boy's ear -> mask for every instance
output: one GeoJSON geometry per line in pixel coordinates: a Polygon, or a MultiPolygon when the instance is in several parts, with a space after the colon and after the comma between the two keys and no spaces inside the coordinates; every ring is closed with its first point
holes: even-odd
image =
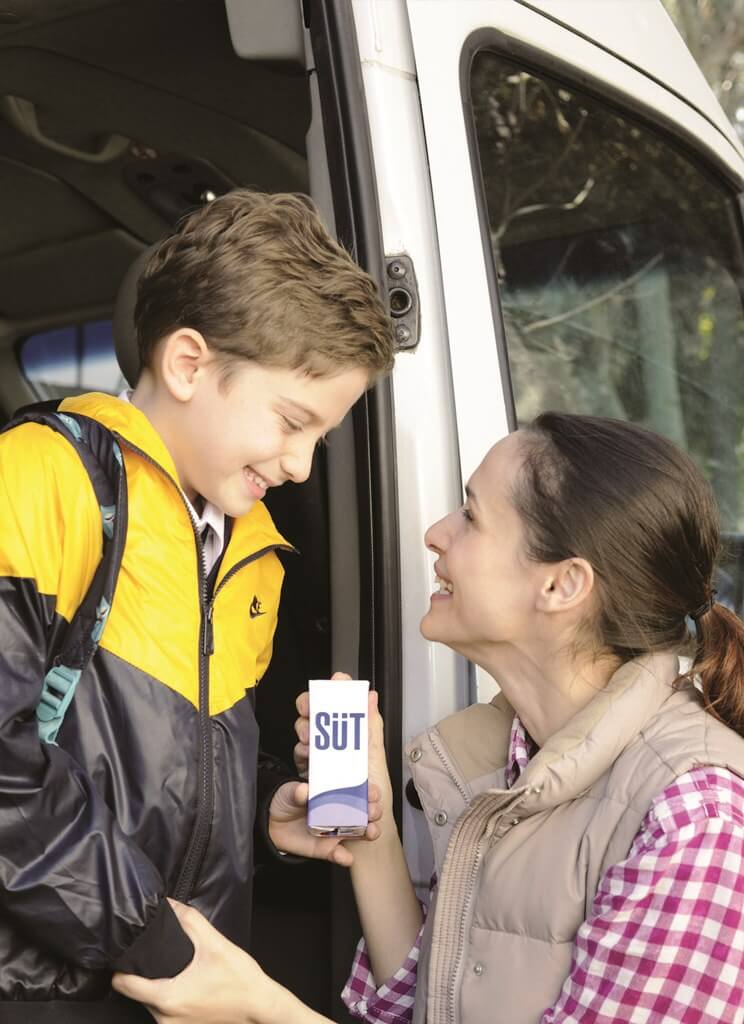
{"type": "Polygon", "coordinates": [[[162,379],[171,395],[178,401],[184,402],[190,400],[203,374],[204,369],[210,358],[210,353],[204,338],[199,332],[189,328],[180,328],[163,339],[160,355],[160,368],[162,379]]]}
{"type": "Polygon", "coordinates": [[[549,613],[567,611],[576,609],[590,598],[594,584],[594,573],[591,565],[587,560],[580,558],[573,558],[548,566],[549,572],[545,575],[537,600],[537,610],[549,613]]]}

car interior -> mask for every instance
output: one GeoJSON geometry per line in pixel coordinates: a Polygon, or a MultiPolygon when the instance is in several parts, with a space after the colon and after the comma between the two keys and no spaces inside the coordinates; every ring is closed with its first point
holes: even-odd
{"type": "MultiPolygon", "coordinates": [[[[235,54],[224,0],[0,0],[0,412],[5,421],[28,402],[92,390],[117,393],[128,381],[115,359],[112,324],[120,283],[138,256],[190,210],[237,186],[261,190],[313,192],[307,152],[312,115],[310,76],[299,60],[249,60],[235,54]]],[[[311,478],[302,486],[289,484],[273,493],[267,503],[281,532],[300,550],[302,558],[287,558],[282,610],[271,668],[257,690],[263,748],[291,763],[295,696],[305,688],[309,674],[319,679],[331,673],[332,630],[335,668],[356,672],[360,631],[359,604],[336,595],[360,592],[359,522],[354,512],[359,431],[350,418],[318,455],[311,478]]],[[[344,873],[318,862],[289,867],[277,863],[264,866],[257,874],[254,919],[254,952],[265,969],[317,1009],[345,1020],[338,996],[349,967],[357,932],[344,873]]],[[[122,359],[132,384],[132,350],[122,359]]]]}

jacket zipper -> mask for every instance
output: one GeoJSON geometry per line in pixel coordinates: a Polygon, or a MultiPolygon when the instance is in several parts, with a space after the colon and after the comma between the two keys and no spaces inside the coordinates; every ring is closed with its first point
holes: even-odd
{"type": "Polygon", "coordinates": [[[207,848],[211,831],[214,808],[213,755],[213,738],[209,708],[209,659],[214,652],[213,613],[216,598],[227,582],[246,566],[274,549],[294,550],[287,545],[273,544],[262,548],[236,563],[225,575],[210,598],[207,593],[205,568],[202,542],[192,518],[192,522],[202,555],[201,564],[204,586],[204,603],[202,607],[202,623],[200,649],[200,680],[199,713],[201,746],[200,753],[200,774],[201,786],[199,791],[195,827],[174,892],[175,898],[186,903],[192,894],[207,848]]]}
{"type": "Polygon", "coordinates": [[[205,623],[205,628],[201,650],[203,655],[207,656],[214,653],[213,620],[214,605],[216,598],[227,582],[238,572],[246,566],[271,551],[280,550],[291,552],[297,550],[290,545],[276,543],[264,547],[241,560],[231,567],[220,582],[206,606],[205,623]]]}
{"type": "Polygon", "coordinates": [[[197,805],[194,826],[172,896],[182,902],[187,902],[191,895],[203,861],[211,831],[214,808],[213,739],[209,710],[209,658],[214,652],[213,613],[216,596],[228,580],[244,567],[270,551],[277,549],[294,550],[286,545],[279,544],[269,545],[236,563],[226,574],[210,599],[208,592],[206,565],[203,544],[192,512],[180,487],[169,473],[155,459],[114,431],[117,439],[130,450],[143,458],[165,476],[175,487],[187,511],[197,545],[197,568],[199,580],[200,614],[198,719],[199,723],[199,748],[197,805]]]}

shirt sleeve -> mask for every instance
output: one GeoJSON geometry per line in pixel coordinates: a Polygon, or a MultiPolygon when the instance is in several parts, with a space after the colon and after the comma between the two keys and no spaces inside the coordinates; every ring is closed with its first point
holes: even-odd
{"type": "Polygon", "coordinates": [[[424,925],[422,924],[413,946],[402,965],[395,974],[378,988],[373,975],[364,939],[359,939],[349,979],[342,992],[342,999],[352,1016],[373,1024],[411,1024],[417,979],[417,971],[424,925]]]}
{"type": "Polygon", "coordinates": [[[703,767],[683,775],[657,797],[643,823],[626,860],[611,867],[602,879],[590,915],[577,932],[571,970],[556,1004],[544,1013],[540,1024],[662,1024],[716,1024],[741,1022],[744,992],[744,781],[727,770],[703,767]]]}
{"type": "MultiPolygon", "coordinates": [[[[364,938],[358,942],[350,975],[340,996],[352,1016],[372,1024],[411,1024],[417,980],[417,973],[422,941],[428,910],[428,903],[421,902],[423,919],[414,943],[401,966],[392,977],[378,987],[373,974],[364,938]]],[[[429,886],[429,903],[437,882],[437,877],[433,874],[429,886]]]]}

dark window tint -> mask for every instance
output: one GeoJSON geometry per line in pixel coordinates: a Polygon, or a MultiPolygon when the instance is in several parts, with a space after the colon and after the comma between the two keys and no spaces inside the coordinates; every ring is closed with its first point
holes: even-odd
{"type": "Polygon", "coordinates": [[[29,379],[40,398],[50,398],[90,391],[101,391],[116,394],[126,385],[115,357],[111,321],[95,321],[84,324],[63,327],[29,336],[20,347],[20,361],[25,376],[29,379]]]}

